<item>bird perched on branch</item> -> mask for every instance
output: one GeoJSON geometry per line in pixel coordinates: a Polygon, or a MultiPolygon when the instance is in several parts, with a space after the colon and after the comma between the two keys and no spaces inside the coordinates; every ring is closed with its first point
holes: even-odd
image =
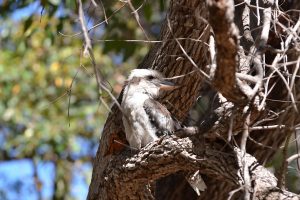
{"type": "MultiPolygon", "coordinates": [[[[173,90],[179,87],[171,82],[164,80],[164,77],[158,72],[154,70],[142,69],[134,69],[131,73],[126,83],[123,94],[121,105],[123,112],[123,116],[122,118],[125,130],[126,138],[131,148],[140,149],[149,143],[158,139],[159,136],[172,133],[181,126],[171,117],[170,112],[161,104],[157,100],[161,90],[173,90]]],[[[199,196],[201,191],[203,191],[207,188],[198,171],[188,175],[187,179],[191,186],[199,196]]]]}
{"type": "Polygon", "coordinates": [[[131,147],[139,149],[151,142],[157,140],[159,136],[173,132],[175,129],[175,124],[169,111],[161,104],[156,100],[159,96],[161,90],[173,90],[177,88],[172,82],[166,81],[160,73],[154,70],[142,69],[136,69],[131,72],[125,86],[121,105],[123,109],[123,122],[127,139],[131,147]]]}

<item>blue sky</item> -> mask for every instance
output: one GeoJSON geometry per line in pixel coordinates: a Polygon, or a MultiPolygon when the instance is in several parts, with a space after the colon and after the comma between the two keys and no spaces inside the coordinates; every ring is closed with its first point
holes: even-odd
{"type": "MultiPolygon", "coordinates": [[[[0,162],[0,190],[6,191],[7,198],[10,200],[18,200],[21,195],[23,200],[37,200],[38,198],[35,187],[34,179],[32,178],[34,174],[33,168],[31,160],[24,159],[20,160],[5,162],[0,162]],[[17,188],[17,191],[12,190],[12,188],[17,188]],[[19,190],[18,188],[18,184],[20,184],[19,190]]],[[[90,172],[92,169],[91,163],[86,163],[81,165],[77,165],[73,171],[74,176],[71,185],[71,195],[76,199],[86,199],[87,192],[88,186],[85,179],[84,173],[90,172]]],[[[49,162],[40,162],[37,167],[37,171],[39,178],[42,183],[42,199],[52,199],[52,196],[54,187],[55,167],[53,163],[49,162]]]]}
{"type": "MultiPolygon", "coordinates": [[[[23,200],[34,200],[39,198],[36,192],[35,185],[33,177],[34,173],[32,161],[27,159],[21,159],[19,160],[3,162],[0,161],[0,200],[1,198],[1,191],[4,191],[7,199],[12,200],[19,200],[21,195],[23,200]]],[[[85,174],[91,173],[92,169],[92,165],[89,163],[80,163],[75,165],[72,172],[75,176],[74,175],[71,184],[71,194],[74,199],[86,199],[88,187],[85,174]]],[[[37,162],[37,170],[38,176],[42,184],[42,199],[52,199],[52,195],[54,191],[54,187],[55,167],[53,163],[49,162],[37,162]]],[[[26,7],[21,9],[16,10],[11,14],[11,19],[18,21],[22,19],[25,19],[34,13],[40,13],[42,9],[38,1],[35,1],[26,7]]],[[[5,142],[1,136],[5,132],[0,132],[0,145],[5,142]]],[[[78,141],[83,148],[86,144],[83,142],[78,141]]],[[[0,4],[2,1],[0,0],[0,4]]],[[[59,12],[61,12],[59,8],[59,12]]]]}
{"type": "Polygon", "coordinates": [[[11,18],[16,21],[26,18],[32,14],[36,12],[40,12],[42,8],[40,5],[39,1],[36,1],[30,4],[26,7],[19,9],[15,10],[11,15],[11,18]]]}
{"type": "MultiPolygon", "coordinates": [[[[25,160],[20,160],[5,162],[0,163],[0,189],[6,191],[7,198],[13,200],[18,198],[20,194],[24,197],[23,200],[32,200],[39,199],[35,191],[35,188],[33,180],[33,171],[31,161],[23,159],[25,160]],[[18,181],[22,185],[20,189],[20,193],[11,191],[12,189],[18,181]]],[[[39,177],[43,184],[42,196],[46,199],[50,199],[52,195],[53,191],[53,187],[51,181],[53,177],[54,167],[51,163],[46,163],[38,166],[38,173],[39,177]]]]}

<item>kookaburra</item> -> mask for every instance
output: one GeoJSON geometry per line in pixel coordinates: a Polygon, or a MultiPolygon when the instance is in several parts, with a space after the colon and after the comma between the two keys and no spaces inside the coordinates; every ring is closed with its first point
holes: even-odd
{"type": "MultiPolygon", "coordinates": [[[[159,136],[174,132],[176,128],[180,128],[179,124],[173,120],[169,111],[160,103],[157,100],[162,90],[175,90],[178,86],[168,81],[164,80],[164,77],[158,72],[154,70],[142,69],[135,69],[130,74],[124,89],[121,105],[123,111],[123,115],[122,119],[125,130],[126,138],[131,148],[140,149],[149,143],[158,139],[159,136]]],[[[200,191],[204,191],[207,188],[198,171],[188,175],[187,179],[190,184],[197,194],[200,195],[200,191]]]]}
{"type": "Polygon", "coordinates": [[[130,74],[124,89],[121,106],[123,110],[123,118],[122,118],[125,130],[127,140],[132,148],[140,149],[149,143],[158,139],[161,135],[173,132],[175,128],[175,124],[169,111],[161,104],[157,100],[162,90],[172,90],[178,87],[172,83],[164,80],[164,77],[158,72],[154,70],[142,69],[135,69],[130,74]]]}

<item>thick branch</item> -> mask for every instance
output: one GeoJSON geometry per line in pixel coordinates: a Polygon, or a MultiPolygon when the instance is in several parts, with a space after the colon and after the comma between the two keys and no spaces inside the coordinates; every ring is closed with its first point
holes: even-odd
{"type": "Polygon", "coordinates": [[[247,97],[241,90],[238,86],[236,82],[237,60],[238,44],[239,40],[238,39],[239,33],[233,21],[234,17],[234,6],[233,1],[229,0],[213,1],[215,0],[208,0],[207,2],[210,15],[209,20],[215,35],[217,53],[216,58],[217,63],[217,67],[214,75],[213,82],[214,87],[227,99],[235,103],[247,102],[247,97]]]}
{"type": "MultiPolygon", "coordinates": [[[[110,198],[119,199],[134,198],[135,196],[141,185],[145,185],[152,181],[164,176],[180,171],[195,171],[199,169],[201,173],[219,180],[225,181],[238,188],[243,187],[244,183],[241,167],[243,154],[238,148],[234,148],[230,153],[223,153],[218,146],[207,143],[200,143],[196,140],[192,140],[188,138],[179,138],[175,136],[171,136],[163,138],[159,141],[150,144],[144,148],[137,154],[130,156],[128,152],[120,155],[111,162],[105,174],[107,184],[110,191],[118,191],[110,198]]],[[[295,194],[281,190],[276,187],[277,181],[273,174],[259,164],[253,156],[246,154],[246,161],[249,168],[251,183],[251,195],[256,199],[277,199],[281,198],[290,199],[297,199],[300,197],[295,194]]]]}

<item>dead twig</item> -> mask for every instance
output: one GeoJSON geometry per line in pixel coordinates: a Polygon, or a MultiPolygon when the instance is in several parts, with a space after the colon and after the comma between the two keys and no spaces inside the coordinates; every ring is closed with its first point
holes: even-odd
{"type": "MultiPolygon", "coordinates": [[[[103,83],[99,70],[98,71],[92,48],[92,44],[88,34],[88,32],[84,18],[84,15],[82,5],[82,1],[80,0],[78,0],[79,8],[79,19],[81,23],[81,27],[84,35],[85,44],[84,48],[84,52],[83,50],[85,56],[89,56],[93,66],[94,72],[95,75],[99,93],[100,96],[102,93],[102,89],[107,92],[114,102],[122,112],[123,110],[121,106],[117,100],[111,92],[103,83]]],[[[104,99],[100,98],[99,98],[100,101],[104,99]]]]}
{"type": "Polygon", "coordinates": [[[208,80],[210,79],[209,75],[208,75],[202,70],[201,69],[193,60],[187,53],[178,40],[173,34],[172,27],[171,29],[171,24],[169,19],[167,16],[167,23],[170,31],[174,38],[174,39],[178,45],[180,49],[181,49],[185,56],[190,62],[193,66],[194,67],[195,67],[198,72],[199,69],[199,71],[204,77],[204,79],[205,77],[207,81],[208,80]]]}
{"type": "Polygon", "coordinates": [[[142,26],[140,22],[140,18],[138,14],[138,9],[136,10],[132,4],[131,0],[127,0],[127,2],[129,6],[132,11],[132,13],[133,13],[136,20],[138,24],[145,36],[148,41],[150,40],[146,32],[142,26]]]}
{"type": "MultiPolygon", "coordinates": [[[[250,194],[251,182],[249,168],[245,159],[246,151],[246,145],[249,134],[249,129],[251,113],[247,113],[244,124],[243,129],[243,133],[241,141],[242,162],[242,168],[243,166],[242,172],[243,170],[244,188],[244,200],[250,200],[250,194]]],[[[245,112],[250,112],[245,109],[245,112]]]]}

